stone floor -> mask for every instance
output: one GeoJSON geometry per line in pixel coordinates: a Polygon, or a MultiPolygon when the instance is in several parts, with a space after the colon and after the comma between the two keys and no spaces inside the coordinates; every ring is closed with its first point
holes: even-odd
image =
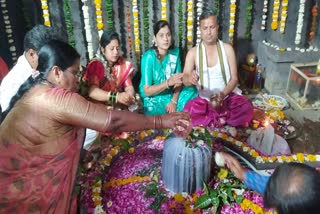
{"type": "Polygon", "coordinates": [[[301,152],[312,153],[320,153],[320,114],[319,110],[301,110],[293,105],[291,104],[290,108],[283,112],[287,115],[295,120],[300,126],[298,128],[297,137],[289,140],[288,141],[289,144],[293,153],[301,152]]]}

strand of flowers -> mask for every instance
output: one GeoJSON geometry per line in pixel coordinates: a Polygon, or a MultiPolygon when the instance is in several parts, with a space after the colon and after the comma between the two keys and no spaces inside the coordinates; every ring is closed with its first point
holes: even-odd
{"type": "Polygon", "coordinates": [[[246,29],[245,38],[248,40],[250,40],[251,36],[251,32],[252,18],[253,2],[253,0],[247,0],[246,15],[246,29]]]}
{"type": "Polygon", "coordinates": [[[318,62],[316,74],[320,74],[320,58],[318,62]]]}
{"type": "Polygon", "coordinates": [[[229,40],[230,44],[234,45],[234,40],[235,24],[236,8],[237,7],[236,4],[236,0],[231,0],[230,3],[230,12],[229,29],[229,40]]]}
{"type": "Polygon", "coordinates": [[[113,1],[111,0],[107,0],[105,1],[107,16],[107,29],[112,30],[113,30],[114,26],[113,19],[113,1]]]}
{"type": "Polygon", "coordinates": [[[70,44],[74,47],[75,47],[75,42],[73,30],[73,26],[71,18],[70,10],[70,6],[69,5],[68,0],[64,0],[63,3],[63,7],[65,15],[65,20],[67,31],[68,39],[70,44]]]}
{"type": "Polygon", "coordinates": [[[248,154],[252,157],[254,158],[255,162],[260,163],[272,163],[276,161],[280,163],[297,161],[302,163],[308,161],[312,162],[319,161],[320,161],[320,155],[318,154],[315,155],[311,154],[307,154],[299,153],[292,155],[281,155],[273,156],[265,155],[257,151],[252,147],[246,144],[231,137],[224,133],[220,133],[217,131],[211,131],[212,136],[226,141],[233,145],[238,147],[248,154]]]}
{"type": "Polygon", "coordinates": [[[220,11],[220,0],[216,0],[214,1],[213,12],[218,15],[220,11]]]}
{"type": "Polygon", "coordinates": [[[41,0],[41,5],[43,13],[44,23],[44,25],[49,26],[51,26],[50,18],[49,9],[47,2],[47,0],[41,0]]]}
{"type": "Polygon", "coordinates": [[[151,181],[151,178],[148,176],[142,176],[144,177],[138,176],[133,176],[123,179],[112,179],[106,183],[104,184],[104,188],[110,188],[108,187],[114,188],[116,186],[124,186],[124,185],[136,183],[141,182],[151,181]]]}
{"type": "Polygon", "coordinates": [[[310,43],[314,40],[317,26],[317,22],[318,10],[318,6],[316,2],[314,6],[313,6],[311,11],[312,17],[311,25],[309,35],[309,41],[310,43]]]}
{"type": "Polygon", "coordinates": [[[298,17],[297,26],[296,34],[295,39],[295,44],[297,45],[301,43],[301,35],[303,24],[304,17],[305,5],[306,0],[300,0],[299,7],[298,17]]]}
{"type": "Polygon", "coordinates": [[[167,8],[166,4],[167,6],[167,1],[165,0],[161,0],[161,20],[167,20],[167,9],[165,8],[167,8]]]}
{"type": "Polygon", "coordinates": [[[144,41],[145,48],[148,48],[150,46],[149,41],[149,32],[148,34],[149,28],[149,17],[148,13],[149,15],[148,6],[148,0],[143,0],[143,19],[144,41]]]}
{"type": "Polygon", "coordinates": [[[187,5],[187,48],[190,49],[192,47],[193,43],[193,2],[192,0],[188,0],[187,5]]]}
{"type": "Polygon", "coordinates": [[[197,33],[196,31],[197,37],[196,42],[198,45],[201,39],[200,36],[200,28],[199,17],[202,12],[203,4],[202,0],[198,0],[196,4],[197,10],[196,9],[197,13],[197,33]]]}
{"type": "Polygon", "coordinates": [[[91,27],[89,17],[89,7],[87,5],[88,0],[82,0],[83,4],[82,8],[84,20],[84,25],[86,38],[87,44],[87,48],[89,56],[89,59],[92,59],[94,55],[92,38],[91,27]]]}
{"type": "Polygon", "coordinates": [[[282,0],[281,7],[282,8],[281,11],[280,27],[280,33],[283,34],[284,34],[286,25],[286,21],[288,14],[288,6],[289,0],[282,0]]]}
{"type": "Polygon", "coordinates": [[[262,19],[261,26],[261,30],[265,30],[266,28],[266,23],[268,11],[268,0],[264,0],[262,12],[262,19]]]}
{"type": "Polygon", "coordinates": [[[101,6],[102,0],[94,0],[95,7],[96,17],[96,26],[98,30],[99,36],[101,36],[103,31],[103,26],[104,26],[102,17],[102,13],[101,6]]]}
{"type": "Polygon", "coordinates": [[[247,210],[251,210],[255,213],[274,214],[276,214],[276,212],[274,211],[264,211],[264,208],[245,198],[244,198],[240,205],[242,210],[246,211],[247,210]]]}
{"type": "Polygon", "coordinates": [[[4,21],[4,24],[5,30],[9,45],[9,49],[11,54],[11,58],[14,64],[16,62],[17,58],[16,48],[14,44],[13,33],[11,23],[8,14],[7,4],[6,0],[1,0],[1,9],[4,21]]]}
{"type": "Polygon", "coordinates": [[[140,57],[140,45],[139,28],[139,24],[138,9],[137,0],[133,0],[132,3],[132,4],[133,24],[133,28],[135,44],[135,50],[137,62],[139,65],[140,57]]]}
{"type": "Polygon", "coordinates": [[[126,10],[125,14],[127,23],[127,31],[128,47],[128,52],[131,60],[133,57],[133,46],[131,32],[132,34],[131,28],[131,24],[130,20],[131,22],[130,6],[131,5],[129,1],[127,1],[126,4],[126,10]]]}
{"type": "MultiPolygon", "coordinates": [[[[292,51],[292,48],[288,47],[287,48],[283,47],[279,47],[278,45],[274,44],[271,43],[266,41],[267,40],[263,40],[262,43],[269,47],[273,48],[282,52],[285,51],[292,51]]],[[[318,48],[311,45],[307,49],[303,48],[295,47],[296,52],[297,51],[300,51],[301,53],[313,51],[316,52],[320,51],[319,50],[318,48]]]]}
{"type": "Polygon", "coordinates": [[[272,16],[271,29],[273,30],[277,30],[278,26],[279,11],[280,5],[280,0],[274,0],[273,9],[272,16]]]}
{"type": "Polygon", "coordinates": [[[184,18],[182,0],[179,0],[178,7],[178,24],[179,22],[178,31],[179,43],[179,47],[184,47],[184,42],[185,42],[183,34],[183,28],[185,25],[183,22],[183,16],[184,18]]]}

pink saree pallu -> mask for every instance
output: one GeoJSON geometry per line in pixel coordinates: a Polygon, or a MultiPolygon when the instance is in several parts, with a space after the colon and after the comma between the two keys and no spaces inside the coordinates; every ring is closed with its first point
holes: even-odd
{"type": "Polygon", "coordinates": [[[76,202],[76,198],[72,198],[72,194],[79,158],[80,151],[83,141],[83,130],[78,131],[74,130],[57,140],[39,145],[23,145],[12,142],[0,142],[0,213],[57,213],[61,214],[70,213],[76,213],[77,209],[76,202]]]}
{"type": "Polygon", "coordinates": [[[205,99],[198,97],[194,99],[189,101],[185,106],[183,111],[190,113],[192,120],[193,126],[199,126],[197,125],[206,126],[210,126],[219,127],[225,124],[236,127],[243,126],[247,125],[253,118],[253,105],[246,97],[232,93],[223,101],[221,108],[215,109],[210,102],[205,99]]]}

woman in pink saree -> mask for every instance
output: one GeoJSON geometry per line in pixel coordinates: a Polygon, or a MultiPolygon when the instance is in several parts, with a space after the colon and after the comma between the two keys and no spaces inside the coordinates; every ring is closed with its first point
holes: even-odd
{"type": "Polygon", "coordinates": [[[175,128],[179,134],[186,130],[185,120],[190,121],[189,115],[184,113],[174,113],[167,115],[150,117],[129,112],[110,111],[98,104],[91,103],[76,93],[79,83],[77,75],[80,62],[79,54],[68,44],[53,40],[41,48],[38,54],[39,58],[38,71],[34,72],[20,88],[17,94],[12,98],[9,108],[1,114],[0,137],[0,213],[77,213],[76,199],[73,190],[80,153],[84,139],[84,128],[86,127],[103,132],[113,132],[132,131],[153,128],[175,128]]]}
{"type": "Polygon", "coordinates": [[[89,87],[88,96],[92,99],[98,101],[107,103],[110,105],[114,106],[118,104],[122,105],[122,107],[132,105],[135,101],[135,91],[131,79],[134,71],[132,63],[128,61],[124,58],[120,56],[120,42],[119,37],[117,33],[113,31],[105,31],[102,35],[100,41],[100,48],[95,58],[92,59],[88,65],[86,71],[84,75],[84,79],[87,83],[89,87]]]}

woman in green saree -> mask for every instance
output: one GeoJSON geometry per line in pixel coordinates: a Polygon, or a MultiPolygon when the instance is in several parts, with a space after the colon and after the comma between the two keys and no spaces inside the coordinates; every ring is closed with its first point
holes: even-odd
{"type": "Polygon", "coordinates": [[[194,86],[188,87],[183,87],[182,82],[182,75],[183,77],[181,66],[180,52],[179,48],[172,47],[173,43],[170,27],[168,21],[160,20],[154,24],[154,41],[153,47],[144,53],[141,63],[141,80],[139,88],[141,97],[142,97],[144,114],[153,115],[169,113],[178,111],[182,111],[187,101],[196,97],[197,95],[197,91],[194,86]]]}

